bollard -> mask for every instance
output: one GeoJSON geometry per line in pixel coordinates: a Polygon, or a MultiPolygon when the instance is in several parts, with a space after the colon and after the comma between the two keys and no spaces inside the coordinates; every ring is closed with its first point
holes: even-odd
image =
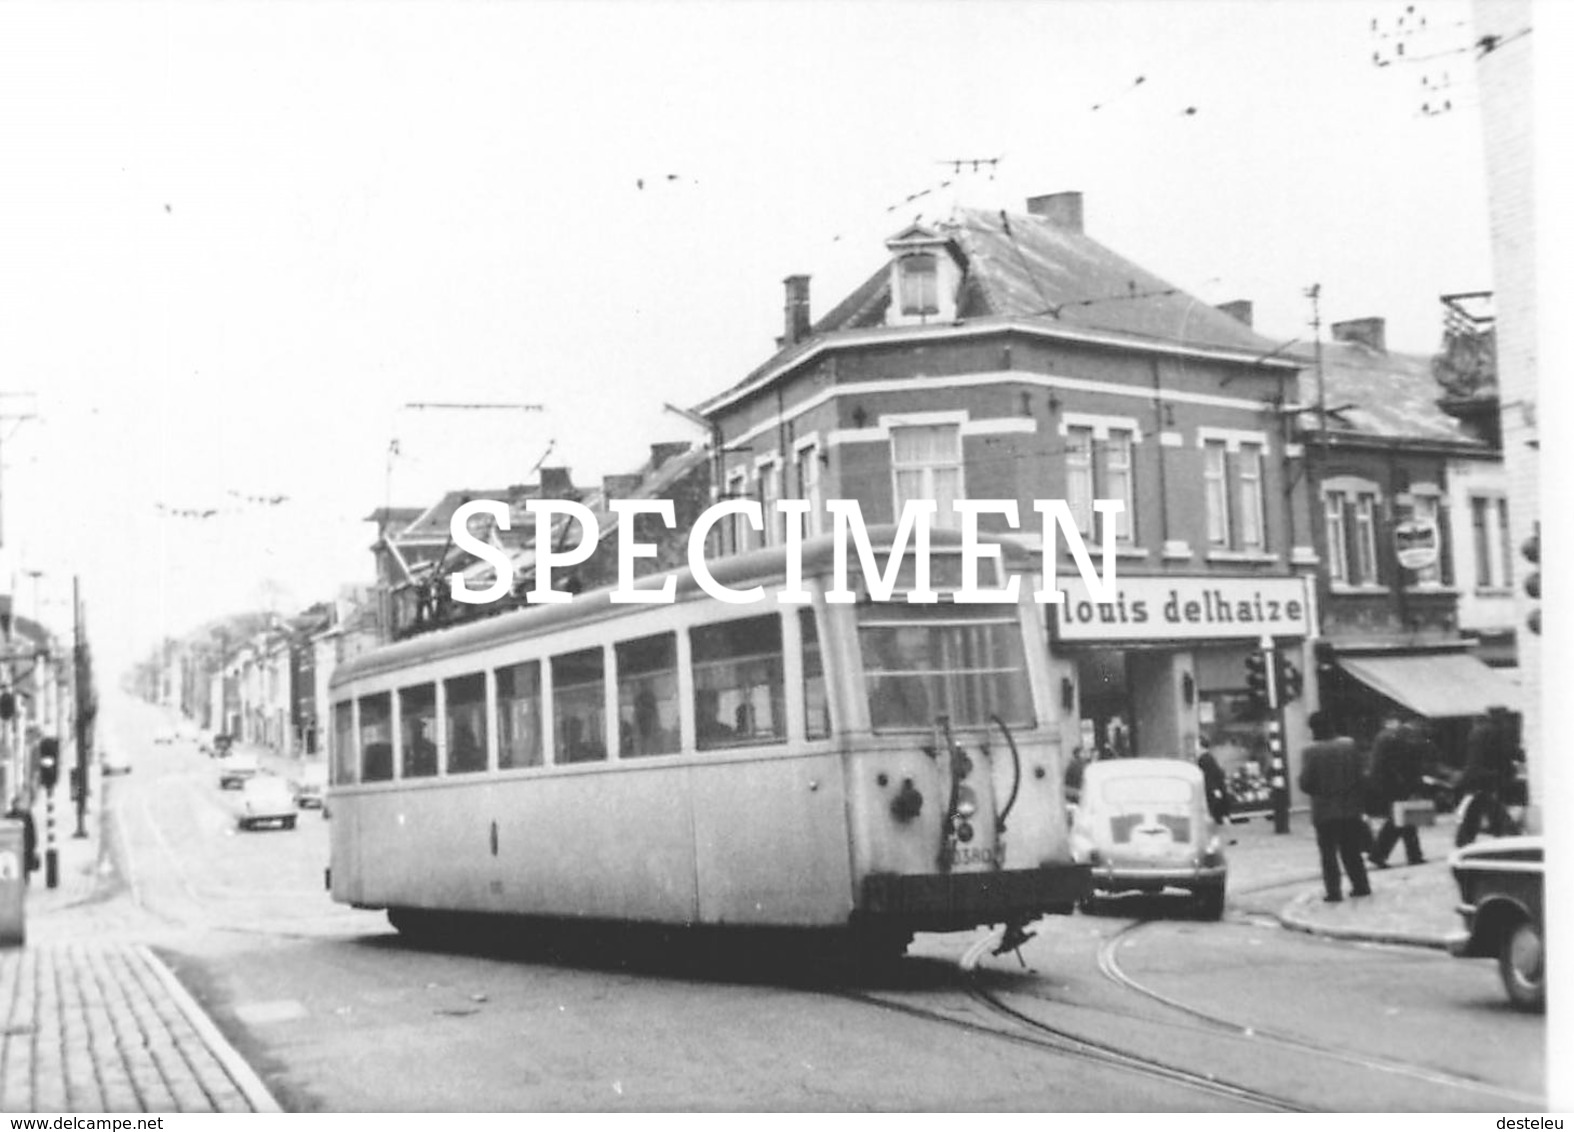
{"type": "Polygon", "coordinates": [[[22,946],[25,942],[25,903],[27,868],[24,825],[19,821],[4,818],[0,823],[0,946],[22,946]]]}

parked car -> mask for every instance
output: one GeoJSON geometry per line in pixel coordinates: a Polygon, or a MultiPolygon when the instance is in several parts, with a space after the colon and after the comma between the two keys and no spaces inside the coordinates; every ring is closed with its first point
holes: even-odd
{"type": "Polygon", "coordinates": [[[1544,1012],[1545,1005],[1544,844],[1540,836],[1518,836],[1483,841],[1455,851],[1449,861],[1461,896],[1457,909],[1464,921],[1464,932],[1450,940],[1450,953],[1460,958],[1496,958],[1506,995],[1517,1009],[1544,1012]]]}
{"type": "Polygon", "coordinates": [[[243,784],[237,815],[239,829],[250,830],[262,825],[277,824],[286,829],[294,829],[297,818],[297,809],[290,789],[282,779],[269,775],[261,775],[250,779],[243,784]]]}
{"type": "Polygon", "coordinates": [[[132,767],[129,759],[123,752],[106,750],[100,753],[100,763],[101,773],[105,776],[110,776],[131,773],[132,767]]]}
{"type": "Polygon", "coordinates": [[[175,740],[175,734],[173,730],[169,728],[162,728],[155,732],[153,739],[155,745],[171,745],[175,740]]]}
{"type": "Polygon", "coordinates": [[[300,809],[323,808],[325,803],[327,780],[327,767],[321,764],[309,764],[303,768],[299,777],[293,785],[295,802],[300,809]]]}
{"type": "Polygon", "coordinates": [[[222,791],[243,786],[246,782],[259,774],[260,766],[256,756],[248,753],[236,752],[225,755],[220,761],[219,772],[219,785],[222,791]]]}
{"type": "Polygon", "coordinates": [[[1193,763],[1176,758],[1118,758],[1089,763],[1084,769],[1080,799],[1073,815],[1072,849],[1077,861],[1091,865],[1095,894],[1184,890],[1197,901],[1201,915],[1216,920],[1223,916],[1228,872],[1218,829],[1208,812],[1202,773],[1193,763]]]}

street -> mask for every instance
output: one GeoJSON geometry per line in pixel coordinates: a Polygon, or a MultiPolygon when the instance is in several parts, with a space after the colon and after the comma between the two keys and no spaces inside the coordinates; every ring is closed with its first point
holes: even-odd
{"type": "Polygon", "coordinates": [[[1043,922],[1020,957],[984,955],[967,969],[983,933],[920,936],[903,961],[873,973],[797,956],[793,943],[714,934],[632,932],[586,935],[541,928],[424,951],[399,939],[381,914],[334,906],[322,887],[330,822],[307,810],[294,830],[238,831],[214,763],[189,742],[153,743],[165,715],[141,702],[116,701],[107,735],[130,756],[133,772],[105,780],[116,874],[100,876],[100,897],[57,912],[35,929],[51,940],[115,934],[145,941],[167,962],[287,1110],[1210,1110],[1528,1110],[1543,1106],[1545,1020],[1509,1010],[1490,967],[1415,948],[1337,942],[1284,931],[1271,913],[1312,880],[1310,839],[1240,830],[1230,910],[1222,924],[1191,920],[1155,899],[1043,922]]]}

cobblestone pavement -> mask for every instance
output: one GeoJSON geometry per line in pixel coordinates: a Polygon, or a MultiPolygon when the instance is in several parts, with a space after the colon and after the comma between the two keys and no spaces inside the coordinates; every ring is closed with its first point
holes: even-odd
{"type": "Polygon", "coordinates": [[[0,1110],[43,1112],[229,1112],[278,1111],[265,1089],[216,1031],[160,961],[141,944],[106,942],[33,946],[0,951],[0,1002],[4,1039],[0,1052],[0,1110]]]}
{"type": "MultiPolygon", "coordinates": [[[[47,889],[42,873],[34,873],[26,897],[26,945],[0,949],[0,1112],[233,1112],[280,1111],[266,1088],[144,941],[158,938],[157,923],[131,901],[115,898],[125,889],[100,834],[100,814],[87,821],[88,838],[74,838],[65,820],[57,827],[58,886],[47,889]]],[[[101,824],[114,837],[114,822],[101,824]]]]}

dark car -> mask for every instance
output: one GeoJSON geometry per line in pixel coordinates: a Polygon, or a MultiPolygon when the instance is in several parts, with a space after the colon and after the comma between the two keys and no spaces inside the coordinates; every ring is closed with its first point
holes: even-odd
{"type": "Polygon", "coordinates": [[[1450,952],[1458,957],[1496,958],[1505,991],[1516,1009],[1540,1012],[1545,1010],[1544,841],[1538,836],[1496,838],[1457,850],[1449,860],[1462,899],[1457,908],[1464,920],[1465,933],[1450,940],[1450,952]]]}

